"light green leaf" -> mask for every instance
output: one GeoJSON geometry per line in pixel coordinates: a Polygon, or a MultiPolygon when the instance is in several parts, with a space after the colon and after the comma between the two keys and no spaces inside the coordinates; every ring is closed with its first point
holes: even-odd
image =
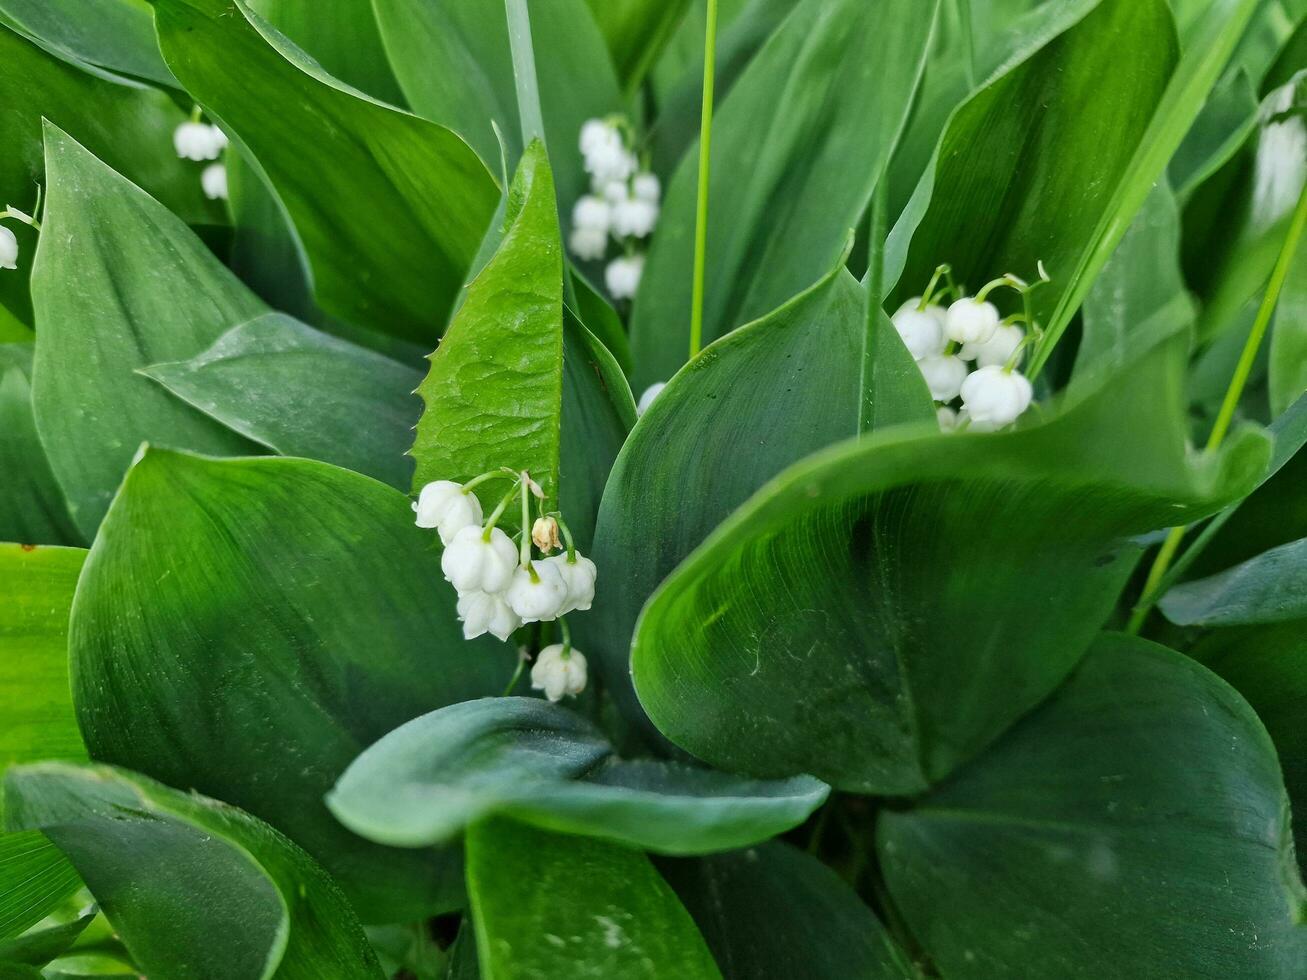
{"type": "MultiPolygon", "coordinates": [[[[849,233],[861,216],[907,116],[934,20],[935,1],[893,0],[873,6],[859,0],[804,0],[745,70],[714,117],[707,253],[709,264],[704,310],[705,344],[770,311],[825,274],[843,253],[849,233]]],[[[671,377],[687,359],[697,179],[697,152],[686,155],[671,182],[631,318],[636,390],[671,377]]]]}
{"type": "Polygon", "coordinates": [[[18,936],[50,914],[82,885],[77,872],[55,845],[39,831],[25,831],[17,833],[0,833],[0,940],[18,936]]]}
{"type": "Polygon", "coordinates": [[[193,95],[255,155],[290,214],[310,260],[317,298],[324,309],[362,327],[429,345],[438,337],[499,197],[492,177],[467,145],[447,129],[375,102],[335,81],[261,18],[231,0],[156,0],[156,17],[164,58],[193,95]]]}
{"type": "Polygon", "coordinates": [[[280,454],[318,459],[359,472],[406,491],[411,483],[412,462],[405,455],[420,407],[412,392],[421,379],[420,373],[389,358],[320,332],[282,314],[270,314],[232,328],[206,350],[190,360],[151,365],[140,370],[186,402],[241,435],[280,454]]]}
{"type": "Polygon", "coordinates": [[[33,414],[30,383],[33,344],[0,344],[0,472],[6,475],[0,487],[0,539],[33,544],[76,544],[84,541],[68,514],[67,506],[38,437],[33,414]]]}
{"type": "Polygon", "coordinates": [[[727,980],[755,980],[768,977],[813,980],[905,980],[918,974],[872,912],[837,874],[818,860],[778,840],[755,848],[692,860],[660,861],[659,866],[697,923],[727,980]]]}
{"type": "Polygon", "coordinates": [[[78,939],[95,918],[97,913],[93,910],[66,923],[41,928],[12,939],[0,941],[0,968],[17,964],[25,964],[33,966],[44,966],[56,958],[78,939]]]}
{"type": "Polygon", "coordinates": [[[1307,930],[1300,924],[1305,892],[1293,863],[1287,801],[1274,749],[1256,716],[1238,694],[1184,656],[1134,637],[1104,636],[1064,686],[989,751],[908,810],[881,812],[876,846],[893,900],[942,974],[960,980],[1064,978],[1068,980],[1134,980],[1141,977],[1241,977],[1286,980],[1299,977],[1307,949],[1307,930]]]}
{"type": "Polygon", "coordinates": [[[623,85],[628,92],[635,91],[686,13],[690,0],[587,0],[610,51],[623,85]]]}
{"type": "Polygon", "coordinates": [[[632,651],[632,673],[641,702],[659,729],[678,745],[717,766],[764,777],[809,772],[841,789],[878,794],[913,793],[950,773],[1050,693],[1074,666],[1113,608],[1139,553],[1125,537],[1199,517],[1246,493],[1264,472],[1271,447],[1264,433],[1246,430],[1228,442],[1223,456],[1188,459],[1183,401],[1183,346],[1163,345],[1047,423],[1000,435],[930,433],[921,428],[896,429],[832,447],[790,468],[739,509],[662,584],[642,613],[632,651]]]}
{"type": "Polygon", "coordinates": [[[70,60],[85,62],[126,75],[148,80],[163,86],[176,87],[177,83],[165,65],[158,49],[150,8],[145,0],[0,0],[0,20],[48,46],[70,60]]]}
{"type": "Polygon", "coordinates": [[[134,370],[156,362],[190,358],[212,343],[229,327],[264,313],[265,308],[177,217],[52,124],[46,124],[46,162],[49,184],[44,226],[32,276],[33,302],[41,334],[35,357],[33,399],[36,425],[74,521],[88,539],[93,536],[132,458],[143,441],[219,454],[250,452],[248,442],[174,398],[134,370]]]}
{"type": "Polygon", "coordinates": [[[1159,602],[1161,610],[1171,622],[1185,626],[1224,626],[1255,623],[1268,623],[1307,618],[1307,539],[1301,539],[1275,548],[1215,575],[1173,587],[1159,602]]]}
{"type": "Polygon", "coordinates": [[[418,718],[384,737],[352,763],[327,799],[330,809],[348,828],[369,839],[394,846],[415,847],[446,842],[478,820],[499,815],[546,830],[601,838],[660,853],[699,854],[756,843],[795,827],[825,800],[829,788],[808,776],[765,783],[670,761],[620,759],[599,730],[577,714],[538,699],[516,697],[486,699],[453,705],[418,718]]]}
{"type": "Polygon", "coordinates": [[[308,460],[269,458],[222,461],[152,449],[132,468],[93,546],[76,595],[70,631],[74,701],[91,756],[232,802],[275,825],[316,857],[341,883],[367,921],[404,921],[459,904],[458,855],[448,851],[413,852],[380,848],[344,831],[322,804],[322,796],[363,748],[403,722],[441,706],[500,690],[513,669],[514,652],[488,638],[466,643],[455,618],[455,594],[444,582],[428,533],[414,527],[408,500],[398,492],[357,474],[308,460]]]}
{"type": "Polygon", "coordinates": [[[104,766],[43,763],[11,770],[6,779],[10,828],[42,828],[73,862],[144,973],[158,977],[291,978],[378,978],[383,976],[356,916],[337,886],[304,852],[267,825],[234,808],[192,793],[182,793],[132,773],[104,766]]]}
{"type": "Polygon", "coordinates": [[[467,879],[477,940],[481,976],[487,980],[511,980],[546,977],[705,980],[721,976],[688,913],[645,856],[622,846],[589,838],[557,835],[499,819],[471,827],[467,837],[467,879]]]}

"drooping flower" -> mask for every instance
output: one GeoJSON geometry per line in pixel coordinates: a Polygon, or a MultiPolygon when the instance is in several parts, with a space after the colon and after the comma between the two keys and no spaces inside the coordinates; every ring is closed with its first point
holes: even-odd
{"type": "Polygon", "coordinates": [[[658,217],[658,207],[650,202],[634,198],[630,198],[614,204],[612,215],[612,233],[619,238],[633,237],[638,238],[647,237],[653,230],[658,217]]]}
{"type": "Polygon", "coordinates": [[[1000,318],[997,308],[987,301],[979,301],[971,297],[965,297],[956,301],[948,308],[946,332],[949,339],[960,344],[983,344],[990,340],[999,326],[1000,318]]]}
{"type": "Polygon", "coordinates": [[[942,402],[950,401],[958,395],[968,371],[967,363],[956,356],[939,354],[922,358],[917,363],[926,381],[933,399],[942,402]]]}
{"type": "Polygon", "coordinates": [[[620,256],[609,263],[605,270],[605,283],[610,294],[615,299],[630,299],[636,295],[642,275],[644,264],[644,256],[639,254],[630,256],[620,256]]]}
{"type": "Polygon", "coordinates": [[[944,331],[939,317],[930,311],[904,307],[894,314],[892,321],[897,331],[915,360],[942,354],[945,346],[944,331]]]}
{"type": "Polygon", "coordinates": [[[1018,372],[1007,370],[1000,366],[990,365],[979,369],[968,376],[963,383],[960,391],[964,408],[972,422],[972,429],[981,424],[988,424],[999,427],[1009,424],[1017,419],[1029,406],[1033,397],[1033,390],[1029,381],[1018,372]]]}
{"type": "Polygon", "coordinates": [[[574,555],[574,560],[570,560],[566,552],[545,559],[535,564],[550,564],[557,569],[564,582],[566,589],[566,595],[558,615],[564,615],[573,611],[586,611],[590,609],[594,598],[597,569],[593,561],[583,556],[579,552],[574,555]]]}
{"type": "Polygon", "coordinates": [[[1000,324],[991,338],[986,342],[965,344],[958,353],[965,360],[976,361],[979,367],[1004,366],[1020,346],[1025,337],[1024,332],[1021,327],[1014,324],[1000,324]]]}
{"type": "Polygon", "coordinates": [[[568,242],[569,248],[573,254],[583,261],[593,261],[603,258],[607,249],[608,239],[607,231],[590,228],[574,227],[570,233],[568,242]]]}
{"type": "Polygon", "coordinates": [[[16,261],[19,255],[19,244],[16,236],[13,231],[6,227],[0,225],[0,268],[12,270],[17,268],[16,261]]]}
{"type": "Polygon", "coordinates": [[[656,205],[660,202],[661,188],[659,179],[655,174],[648,172],[642,172],[636,174],[632,182],[632,193],[635,198],[656,205]]]}
{"type": "Polygon", "coordinates": [[[515,630],[521,626],[521,621],[502,594],[474,590],[460,593],[457,604],[458,617],[463,624],[463,636],[470,641],[488,632],[502,641],[507,640],[515,630]]]}
{"type": "Polygon", "coordinates": [[[226,166],[222,163],[213,163],[206,167],[201,174],[201,183],[203,191],[209,200],[226,200],[228,196],[228,179],[226,166]]]}
{"type": "Polygon", "coordinates": [[[569,247],[573,253],[583,260],[593,260],[602,258],[607,248],[611,219],[611,209],[608,202],[596,196],[586,195],[578,199],[573,209],[572,218],[572,231],[569,237],[569,247]]]}
{"type": "Polygon", "coordinates": [[[441,564],[446,579],[452,583],[459,592],[481,591],[491,593],[503,592],[509,585],[517,566],[518,552],[511,539],[497,527],[484,532],[480,526],[466,526],[456,534],[442,555],[441,564]]]}
{"type": "Polygon", "coordinates": [[[542,559],[517,568],[514,572],[505,597],[515,613],[526,623],[556,619],[560,615],[568,595],[567,584],[555,565],[542,559]]]}
{"type": "Polygon", "coordinates": [[[180,124],[173,133],[174,147],[179,157],[194,161],[216,160],[226,145],[226,137],[216,127],[200,122],[189,120],[180,124]]]}
{"type": "Polygon", "coordinates": [[[577,649],[568,649],[562,644],[554,644],[541,649],[531,670],[532,687],[536,690],[542,690],[550,702],[557,702],[565,696],[575,696],[583,692],[587,682],[587,660],[577,649]]]}
{"type": "Polygon", "coordinates": [[[559,548],[561,544],[558,521],[554,517],[549,516],[536,519],[532,526],[531,533],[532,541],[539,550],[546,554],[559,548]]]}
{"type": "Polygon", "coordinates": [[[947,432],[955,430],[958,426],[959,422],[958,412],[947,406],[938,406],[936,412],[937,421],[941,430],[947,432]]]}
{"type": "Polygon", "coordinates": [[[468,527],[481,525],[483,518],[482,508],[479,500],[473,493],[465,492],[461,483],[441,480],[428,483],[422,488],[417,502],[413,504],[417,526],[425,528],[437,528],[443,545],[448,546],[459,532],[468,527]]]}
{"type": "Polygon", "coordinates": [[[666,386],[667,382],[657,382],[647,387],[638,400],[636,411],[637,417],[642,416],[660,394],[666,386]]]}

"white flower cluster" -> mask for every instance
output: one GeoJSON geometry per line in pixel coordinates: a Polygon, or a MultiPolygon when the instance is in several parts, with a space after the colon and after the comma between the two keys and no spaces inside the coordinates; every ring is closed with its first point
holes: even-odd
{"type": "Polygon", "coordinates": [[[622,254],[612,259],[605,268],[605,284],[610,295],[617,300],[633,298],[637,291],[644,267],[644,255],[638,246],[652,234],[658,220],[661,191],[659,179],[652,173],[640,170],[639,160],[627,143],[625,120],[590,119],[582,127],[580,141],[585,167],[591,179],[591,193],[580,197],[573,210],[569,248],[578,258],[588,261],[602,260],[607,256],[610,238],[622,249],[622,254]]]}
{"type": "Polygon", "coordinates": [[[488,633],[504,641],[526,623],[559,621],[565,641],[542,649],[531,672],[533,686],[553,701],[582,692],[586,684],[586,658],[571,647],[565,614],[592,608],[597,572],[595,564],[576,550],[560,514],[542,514],[528,528],[529,493],[541,498],[540,489],[526,473],[513,474],[513,487],[487,519],[472,487],[505,474],[496,470],[463,484],[445,480],[425,484],[414,507],[418,527],[436,529],[445,548],[440,564],[445,577],[458,591],[457,609],[466,640],[488,633]],[[524,526],[517,544],[496,524],[508,505],[520,495],[524,526]],[[559,529],[567,539],[567,546],[560,551],[559,529]],[[533,544],[542,557],[533,557],[533,544]]]}
{"type": "Polygon", "coordinates": [[[201,186],[206,196],[212,200],[228,198],[227,173],[225,165],[219,159],[229,143],[227,136],[216,126],[192,118],[176,127],[173,139],[175,151],[180,158],[196,162],[215,161],[204,168],[201,174],[201,186]]]}
{"type": "MultiPolygon", "coordinates": [[[[947,307],[935,301],[929,288],[925,297],[917,296],[904,303],[892,318],[895,327],[918,366],[937,405],[938,422],[946,430],[994,431],[1014,422],[1030,405],[1034,396],[1030,381],[1017,370],[1027,343],[1027,333],[1020,324],[1024,315],[1002,319],[997,308],[985,298],[989,291],[1002,284],[1027,293],[1031,288],[1015,277],[1008,276],[989,285],[976,296],[960,295],[947,307]],[[960,398],[960,408],[950,405],[960,398]]],[[[956,288],[945,292],[961,293],[956,288]]]]}

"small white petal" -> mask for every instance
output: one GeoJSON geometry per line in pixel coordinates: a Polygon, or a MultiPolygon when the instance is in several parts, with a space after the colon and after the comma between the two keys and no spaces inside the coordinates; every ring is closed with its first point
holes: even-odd
{"type": "Polygon", "coordinates": [[[17,268],[16,262],[19,255],[19,244],[16,236],[13,231],[6,227],[0,225],[0,268],[12,270],[17,268]]]}
{"type": "Polygon", "coordinates": [[[951,305],[948,310],[946,332],[949,339],[961,344],[986,343],[992,338],[1000,323],[1000,318],[997,308],[989,302],[977,302],[974,298],[964,297],[951,305]]]}
{"type": "Polygon", "coordinates": [[[567,585],[558,569],[550,562],[542,560],[531,563],[531,568],[519,567],[514,572],[505,597],[515,613],[526,623],[557,619],[567,599],[567,585]]]}
{"type": "Polygon", "coordinates": [[[636,407],[637,417],[642,416],[648,409],[666,386],[667,382],[656,382],[645,390],[640,397],[636,407]]]}
{"type": "MultiPolygon", "coordinates": [[[[566,597],[557,615],[564,615],[573,611],[585,611],[590,609],[594,598],[597,569],[593,561],[577,553],[574,561],[569,561],[567,552],[542,560],[557,569],[566,587],[566,597]]],[[[536,562],[537,567],[543,562],[536,562]]]]}
{"type": "Polygon", "coordinates": [[[636,173],[632,183],[632,193],[635,198],[657,205],[660,201],[661,191],[661,186],[658,178],[655,174],[647,172],[636,173]]]}
{"type": "Polygon", "coordinates": [[[613,127],[601,119],[594,118],[586,121],[583,125],[580,134],[579,147],[583,154],[588,155],[610,138],[613,132],[613,127]]]}
{"type": "Polygon", "coordinates": [[[199,122],[187,121],[179,125],[174,132],[174,147],[179,157],[194,161],[215,160],[222,150],[216,143],[213,133],[214,127],[199,122]]]}
{"type": "Polygon", "coordinates": [[[1000,366],[992,365],[979,369],[968,376],[961,387],[962,404],[972,422],[970,428],[975,429],[979,423],[1002,427],[1015,421],[1031,404],[1033,392],[1030,382],[1018,372],[1006,370],[1000,366]]]}
{"type": "Polygon", "coordinates": [[[464,638],[471,640],[488,632],[505,642],[522,623],[502,595],[488,593],[477,590],[459,594],[457,607],[458,615],[463,624],[464,638]]]}
{"type": "Polygon", "coordinates": [[[573,227],[597,230],[608,233],[611,223],[611,210],[609,202],[592,195],[584,195],[578,199],[573,209],[572,220],[573,227]]]}
{"type": "Polygon", "coordinates": [[[608,243],[608,234],[606,230],[602,230],[587,228],[574,228],[569,237],[569,248],[573,254],[583,261],[590,261],[602,259],[607,251],[608,243]]]}
{"type": "Polygon", "coordinates": [[[631,237],[640,238],[648,236],[653,230],[658,218],[658,207],[650,202],[637,199],[626,199],[614,205],[612,211],[612,231],[615,236],[621,238],[631,237]]]}
{"type": "Polygon", "coordinates": [[[923,358],[942,354],[945,347],[945,335],[939,320],[932,312],[909,308],[899,310],[892,318],[893,324],[913,358],[919,361],[923,358]]]}
{"type": "Polygon", "coordinates": [[[540,651],[531,670],[532,689],[544,691],[547,698],[554,703],[566,696],[574,696],[583,692],[587,682],[587,660],[577,649],[565,651],[562,644],[553,644],[540,651]]]}
{"type": "Polygon", "coordinates": [[[448,546],[459,532],[470,526],[481,526],[483,514],[479,499],[474,494],[464,491],[462,484],[450,481],[435,481],[424,486],[414,507],[416,513],[415,522],[419,527],[437,529],[443,544],[448,546]]]}
{"type": "Polygon", "coordinates": [[[642,275],[644,264],[644,255],[616,257],[605,269],[605,283],[610,294],[615,299],[630,299],[636,295],[642,275]]]}
{"type": "Polygon", "coordinates": [[[214,163],[206,167],[202,172],[201,179],[202,188],[207,198],[211,200],[226,200],[228,196],[228,181],[226,165],[219,163],[214,163]]]}
{"type": "Polygon", "coordinates": [[[923,358],[917,362],[934,400],[942,402],[950,401],[958,395],[964,380],[967,376],[968,368],[965,362],[955,356],[936,355],[923,358]]]}
{"type": "Polygon", "coordinates": [[[517,549],[500,528],[491,528],[488,539],[480,526],[469,526],[458,532],[443,553],[441,563],[445,577],[461,592],[479,591],[497,593],[504,591],[512,580],[518,557],[517,549]]]}

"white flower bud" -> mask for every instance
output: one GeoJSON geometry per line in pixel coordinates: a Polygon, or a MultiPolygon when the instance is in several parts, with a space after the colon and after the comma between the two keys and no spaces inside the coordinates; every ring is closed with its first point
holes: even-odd
{"type": "Polygon", "coordinates": [[[961,386],[961,395],[973,429],[979,424],[991,424],[996,427],[1004,426],[1016,420],[1030,405],[1033,396],[1032,385],[1020,372],[1006,370],[999,366],[990,365],[979,369],[968,376],[961,386]]]}
{"type": "Polygon", "coordinates": [[[594,152],[608,140],[609,140],[614,132],[613,127],[601,119],[593,118],[584,123],[580,132],[579,148],[584,155],[588,155],[594,152]]]}
{"type": "Polygon", "coordinates": [[[605,270],[605,283],[611,296],[617,300],[633,298],[637,293],[644,266],[644,255],[618,257],[608,264],[605,270]]]}
{"type": "Polygon", "coordinates": [[[937,421],[941,430],[945,432],[953,431],[958,427],[959,421],[958,413],[953,409],[947,406],[939,406],[937,409],[937,421]]]}
{"type": "Polygon", "coordinates": [[[627,182],[638,166],[638,159],[625,148],[620,133],[613,129],[610,137],[601,144],[597,144],[591,152],[585,154],[585,167],[600,187],[614,181],[627,182]]]}
{"type": "Polygon", "coordinates": [[[174,145],[177,155],[182,158],[195,161],[215,160],[222,150],[214,135],[216,128],[200,122],[186,121],[179,125],[174,132],[174,145]]]}
{"type": "Polygon", "coordinates": [[[575,649],[565,650],[563,644],[554,644],[541,650],[531,670],[532,689],[544,691],[547,698],[552,702],[556,702],[569,695],[574,696],[583,692],[587,682],[587,665],[585,656],[575,649]]]}
{"type": "Polygon", "coordinates": [[[948,310],[946,332],[949,339],[961,344],[985,343],[991,339],[1000,323],[1000,318],[997,308],[989,302],[979,302],[971,297],[964,297],[951,305],[948,310]]]}
{"type": "Polygon", "coordinates": [[[667,382],[656,382],[645,390],[640,397],[636,409],[637,417],[642,416],[667,385],[667,382]]]}
{"type": "Polygon", "coordinates": [[[933,399],[942,402],[950,401],[958,395],[968,371],[966,363],[956,356],[934,355],[920,359],[917,363],[926,381],[933,399]]]}
{"type": "Polygon", "coordinates": [[[468,526],[457,533],[442,555],[441,566],[445,576],[460,593],[475,591],[498,593],[504,591],[512,580],[518,559],[517,549],[507,535],[497,527],[489,530],[489,540],[479,526],[468,526]]]}
{"type": "Polygon", "coordinates": [[[922,311],[915,308],[904,308],[894,314],[892,321],[909,352],[918,361],[926,357],[942,355],[945,345],[944,331],[938,318],[929,311],[922,311]]]}
{"type": "Polygon", "coordinates": [[[612,213],[612,232],[617,237],[628,237],[643,238],[651,233],[656,223],[659,213],[657,205],[638,199],[626,199],[614,205],[612,213]]]}
{"type": "Polygon", "coordinates": [[[655,174],[648,172],[636,173],[632,183],[632,193],[635,198],[656,205],[660,202],[661,188],[659,179],[655,174]]]}
{"type": "Polygon", "coordinates": [[[226,200],[228,196],[228,181],[226,165],[219,163],[215,163],[206,167],[201,174],[201,183],[203,191],[209,200],[226,200]]]}
{"type": "Polygon", "coordinates": [[[1013,324],[1001,324],[987,342],[965,344],[959,352],[959,356],[966,360],[976,361],[980,367],[997,366],[1005,365],[1023,341],[1025,334],[1021,327],[1013,324]]]}
{"type": "Polygon", "coordinates": [[[573,254],[583,261],[590,261],[602,259],[607,251],[608,241],[608,235],[606,230],[579,227],[572,230],[569,237],[569,247],[573,254]]]}
{"type": "Polygon", "coordinates": [[[574,228],[583,228],[601,231],[607,233],[610,227],[611,219],[611,210],[608,202],[598,197],[591,195],[584,195],[578,199],[573,209],[572,222],[574,228]]]}
{"type": "Polygon", "coordinates": [[[575,561],[569,561],[566,552],[543,560],[558,570],[566,586],[566,596],[563,604],[559,611],[559,616],[574,611],[585,611],[591,608],[594,597],[597,569],[593,561],[583,556],[578,552],[575,556],[575,561]]]}
{"type": "Polygon", "coordinates": [[[17,268],[16,261],[19,255],[19,244],[16,236],[13,231],[6,227],[0,225],[0,268],[13,270],[17,268]]]}
{"type": "Polygon", "coordinates": [[[469,492],[465,492],[461,484],[450,481],[435,481],[425,485],[420,492],[418,501],[413,505],[417,527],[437,528],[443,545],[448,546],[459,532],[469,526],[480,526],[483,518],[482,507],[477,497],[469,492]]]}
{"type": "Polygon", "coordinates": [[[557,567],[544,560],[533,562],[529,566],[517,568],[507,589],[506,598],[515,613],[526,623],[557,619],[567,599],[567,585],[557,567]]]}
{"type": "Polygon", "coordinates": [[[540,517],[533,524],[531,532],[532,541],[539,550],[545,553],[558,549],[561,545],[559,530],[559,525],[554,517],[540,517]]]}
{"type": "Polygon", "coordinates": [[[512,609],[502,594],[493,594],[477,590],[460,593],[457,605],[458,616],[463,625],[463,636],[470,641],[488,632],[502,641],[506,641],[521,624],[521,620],[512,609]]]}

